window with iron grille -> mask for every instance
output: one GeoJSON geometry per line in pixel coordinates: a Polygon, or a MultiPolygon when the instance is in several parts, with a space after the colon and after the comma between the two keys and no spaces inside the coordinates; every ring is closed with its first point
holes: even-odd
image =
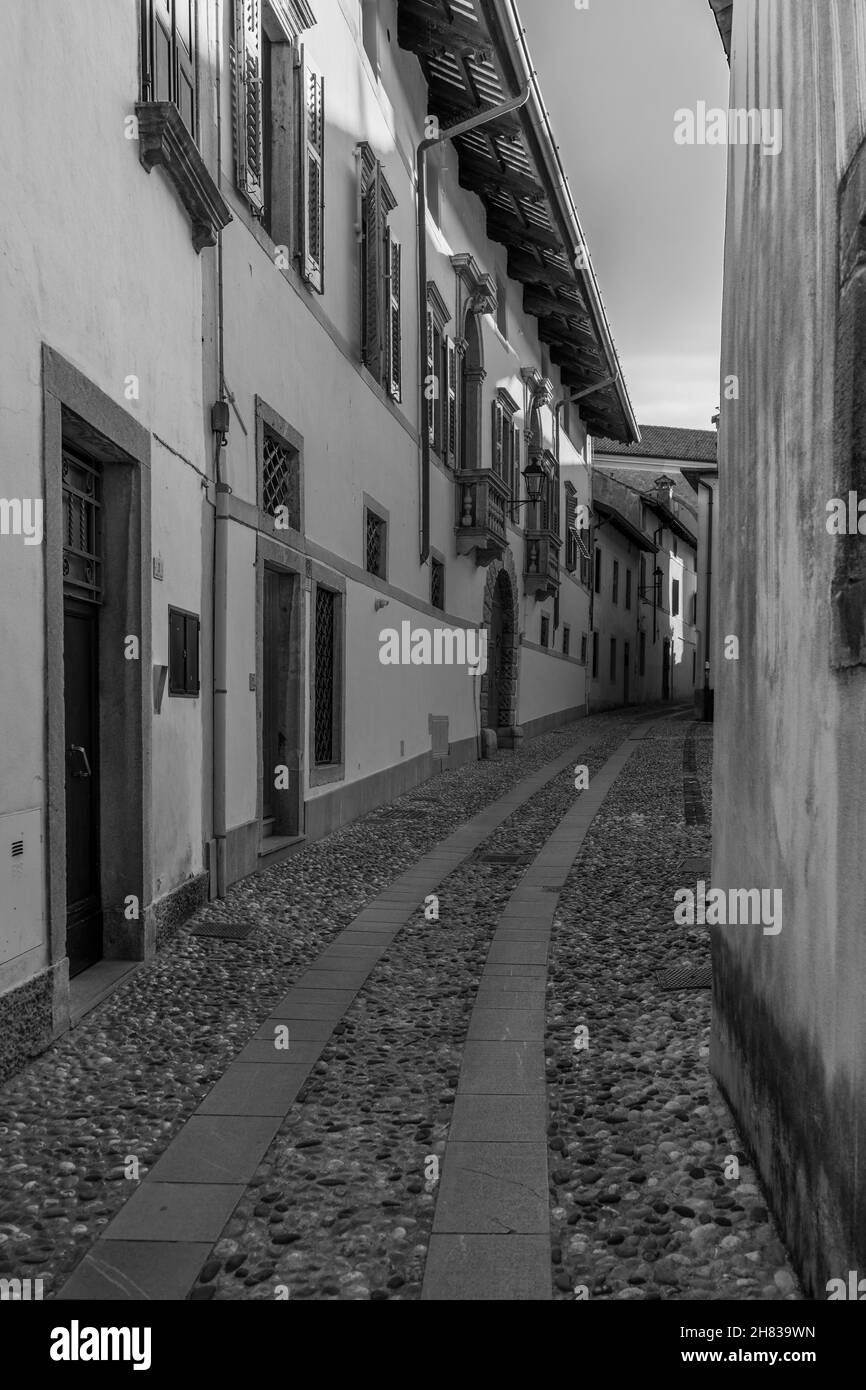
{"type": "Polygon", "coordinates": [[[541,646],[547,648],[549,645],[549,617],[542,614],[540,626],[540,642],[541,646]]]}
{"type": "Polygon", "coordinates": [[[672,593],[671,612],[672,616],[678,616],[680,611],[680,580],[672,580],[672,593]]]}
{"type": "Polygon", "coordinates": [[[196,59],[195,10],[194,0],[141,0],[142,98],[143,102],[171,102],[175,104],[188,131],[195,139],[196,99],[196,59]]]}
{"type": "Polygon", "coordinates": [[[314,702],[314,756],[316,765],[327,765],[339,762],[339,753],[336,744],[336,666],[337,614],[338,594],[319,585],[316,589],[315,624],[314,702]]]}
{"type": "Polygon", "coordinates": [[[445,564],[440,560],[433,558],[431,562],[431,605],[442,612],[445,608],[445,564]]]}
{"type": "Polygon", "coordinates": [[[370,509],[365,508],[365,567],[367,572],[383,579],[387,578],[387,522],[370,509]]]}
{"type": "Polygon", "coordinates": [[[581,636],[581,652],[580,659],[582,664],[586,665],[587,657],[587,651],[588,643],[587,634],[583,633],[581,636]]]}
{"type": "Polygon", "coordinates": [[[596,548],[595,557],[595,582],[594,586],[596,594],[600,594],[601,590],[602,568],[602,553],[600,548],[596,548]]]}
{"type": "Polygon", "coordinates": [[[614,559],[613,564],[612,591],[612,603],[618,604],[619,580],[619,562],[614,559]]]}
{"type": "Polygon", "coordinates": [[[63,560],[64,592],[96,604],[102,603],[102,555],[101,474],[98,467],[64,448],[62,458],[63,560]]]}
{"type": "Polygon", "coordinates": [[[200,693],[199,676],[199,644],[200,624],[199,615],[169,607],[169,696],[197,697],[200,693]]]}
{"type": "Polygon", "coordinates": [[[566,625],[563,626],[563,655],[570,655],[570,628],[566,625]]]}
{"type": "Polygon", "coordinates": [[[625,581],[625,606],[626,610],[631,610],[632,604],[632,572],[629,567],[626,571],[625,581]]]}
{"type": "Polygon", "coordinates": [[[264,426],[262,440],[262,508],[267,514],[285,522],[292,529],[301,530],[300,501],[300,460],[297,450],[288,445],[268,426],[264,426]]]}

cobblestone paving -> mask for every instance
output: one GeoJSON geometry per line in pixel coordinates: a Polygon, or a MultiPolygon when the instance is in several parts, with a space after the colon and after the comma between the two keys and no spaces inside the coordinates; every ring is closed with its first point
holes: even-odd
{"type": "MultiPolygon", "coordinates": [[[[622,717],[602,715],[528,742],[518,754],[508,753],[443,774],[388,807],[378,809],[289,860],[235,886],[225,901],[203,907],[185,930],[75,1029],[0,1089],[0,1275],[43,1277],[47,1296],[56,1291],[137,1185],[197,1105],[289,986],[372,897],[452,829],[576,742],[597,739],[623,727],[622,717]],[[258,929],[242,944],[192,937],[188,928],[203,920],[246,921],[253,916],[258,929]]],[[[391,1052],[393,1070],[409,1075],[398,1051],[391,1052]]],[[[427,986],[423,968],[413,978],[420,989],[427,986]]],[[[476,912],[471,903],[462,913],[472,921],[476,912]]],[[[447,1047],[447,1035],[440,1034],[436,1046],[447,1047]]]]}
{"type": "MultiPolygon", "coordinates": [[[[547,1045],[554,1290],[557,1298],[574,1298],[578,1286],[592,1298],[792,1298],[800,1296],[727,1112],[707,1069],[710,992],[660,993],[655,968],[708,955],[703,930],[672,927],[673,889],[688,882],[677,869],[684,857],[709,853],[711,728],[697,725],[695,764],[708,824],[686,827],[683,817],[683,721],[662,721],[640,745],[595,820],[560,901],[551,954],[547,1045]],[[574,1052],[574,1028],[589,1028],[589,1049],[574,1052]],[[728,1155],[740,1162],[737,1182],[724,1177],[728,1155]]],[[[0,1091],[0,1274],[43,1276],[48,1294],[57,1289],[137,1185],[127,1160],[136,1158],[141,1178],[291,983],[377,892],[459,824],[575,743],[594,776],[645,711],[596,717],[530,742],[521,751],[448,773],[232,890],[226,901],[203,908],[196,920],[255,920],[257,929],[242,943],[216,942],[182,933],[68,1036],[0,1091]]],[[[487,947],[523,866],[485,863],[474,856],[439,886],[439,921],[415,914],[385,955],[341,1022],[202,1271],[192,1299],[418,1299],[462,1050],[487,947]]],[[[571,769],[551,781],[488,839],[482,852],[536,854],[576,797],[571,769]]]]}
{"type": "Polygon", "coordinates": [[[654,971],[685,962],[709,962],[708,929],[673,926],[673,891],[696,883],[677,868],[684,859],[710,854],[711,726],[697,725],[696,763],[707,824],[686,827],[683,817],[682,744],[687,725],[664,722],[639,747],[596,818],[560,900],[550,957],[547,1052],[554,1278],[555,1297],[615,1299],[792,1299],[801,1297],[728,1110],[708,1070],[710,990],[660,991],[654,971]],[[588,1046],[575,1050],[575,1027],[588,1028],[588,1046]]]}
{"type": "MultiPolygon", "coordinates": [[[[424,1176],[444,1152],[467,1029],[487,951],[500,914],[522,874],[523,867],[490,866],[473,857],[441,883],[439,921],[428,921],[420,910],[398,936],[344,1019],[288,1120],[204,1270],[197,1297],[237,1298],[257,1288],[259,1297],[273,1299],[275,1285],[282,1285],[292,1298],[419,1298],[435,1203],[436,1182],[424,1176]]],[[[483,852],[536,854],[574,800],[574,772],[570,767],[516,812],[485,843],[483,852]]],[[[627,729],[620,720],[581,757],[593,775],[621,742],[627,729]]]]}

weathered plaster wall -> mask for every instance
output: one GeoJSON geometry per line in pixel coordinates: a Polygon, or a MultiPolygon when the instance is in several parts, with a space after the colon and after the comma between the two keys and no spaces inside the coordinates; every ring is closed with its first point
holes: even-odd
{"type": "Polygon", "coordinates": [[[862,900],[866,811],[860,775],[865,753],[863,668],[834,675],[829,666],[829,586],[836,542],[825,530],[826,501],[837,494],[838,460],[834,460],[834,373],[845,366],[836,360],[838,181],[864,130],[864,96],[854,53],[863,54],[866,14],[863,2],[778,5],[765,0],[740,0],[734,8],[731,106],[781,108],[784,146],[776,158],[737,145],[730,148],[722,373],[740,377],[740,400],[723,403],[720,434],[719,549],[715,566],[718,619],[713,646],[716,694],[713,885],[777,888],[783,892],[783,928],[776,937],[749,926],[715,929],[713,1067],[756,1154],[767,1190],[812,1296],[825,1297],[826,1281],[866,1262],[866,1149],[866,952],[862,900]],[[730,634],[740,638],[739,661],[723,659],[723,641],[730,634]]]}
{"type": "MultiPolygon", "coordinates": [[[[153,549],[164,558],[165,583],[152,583],[154,660],[165,660],[167,602],[202,613],[207,603],[201,572],[202,529],[208,512],[197,470],[205,472],[202,385],[201,313],[203,260],[194,253],[189,220],[159,169],[148,175],[139,162],[138,140],[126,138],[125,122],[139,97],[138,5],[82,0],[71,7],[31,0],[6,33],[0,54],[0,114],[4,130],[17,133],[4,142],[0,186],[0,322],[0,447],[3,497],[41,498],[43,461],[42,346],[48,344],[153,436],[153,549]]],[[[46,684],[44,546],[24,547],[20,537],[0,537],[0,581],[5,659],[0,670],[0,705],[4,712],[0,812],[36,807],[46,813],[46,684]]],[[[144,810],[157,832],[144,876],[146,896],[159,896],[200,871],[202,864],[202,703],[165,698],[161,714],[152,718],[153,800],[144,810]]],[[[21,975],[0,948],[0,992],[21,975]]],[[[48,943],[44,912],[33,928],[48,943]]],[[[48,878],[43,842],[42,878],[48,878]]]]}

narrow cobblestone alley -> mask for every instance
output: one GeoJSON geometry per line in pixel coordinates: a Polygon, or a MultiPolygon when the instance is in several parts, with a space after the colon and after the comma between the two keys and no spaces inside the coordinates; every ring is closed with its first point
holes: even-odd
{"type": "Polygon", "coordinates": [[[0,1090],[0,1272],[43,1277],[48,1297],[411,1300],[419,1298],[797,1299],[799,1291],[726,1106],[708,1071],[709,988],[665,988],[664,971],[688,965],[693,986],[709,983],[707,929],[673,926],[673,889],[709,874],[711,729],[669,709],[595,716],[437,778],[231,890],[224,901],[209,905],[75,1029],[0,1090]],[[252,928],[241,940],[198,933],[232,926],[252,928]],[[589,768],[589,791],[575,791],[575,767],[589,768]]]}

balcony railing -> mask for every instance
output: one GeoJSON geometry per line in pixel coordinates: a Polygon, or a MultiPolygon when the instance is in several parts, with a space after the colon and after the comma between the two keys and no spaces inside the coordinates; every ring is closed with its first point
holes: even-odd
{"type": "Polygon", "coordinates": [[[503,479],[489,468],[459,472],[456,478],[456,502],[457,512],[456,529],[458,554],[475,553],[476,564],[487,565],[503,556],[507,546],[506,527],[506,508],[509,497],[509,489],[503,479]]]}
{"type": "Polygon", "coordinates": [[[560,584],[560,563],[559,559],[561,540],[550,531],[527,531],[525,538],[524,563],[524,592],[532,593],[539,599],[557,594],[560,584]]]}

